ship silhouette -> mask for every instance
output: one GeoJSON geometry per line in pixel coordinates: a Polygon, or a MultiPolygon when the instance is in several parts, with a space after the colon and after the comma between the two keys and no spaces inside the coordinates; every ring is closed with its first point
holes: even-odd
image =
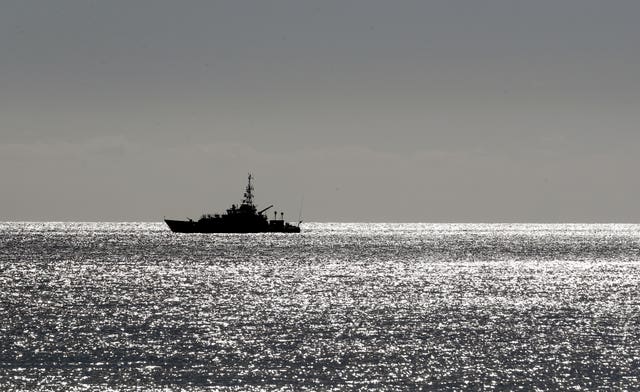
{"type": "Polygon", "coordinates": [[[242,202],[238,207],[234,203],[231,208],[227,209],[225,214],[203,214],[199,220],[195,221],[191,219],[185,220],[174,220],[164,219],[165,222],[173,232],[184,233],[254,233],[269,232],[300,233],[300,221],[296,226],[284,221],[284,214],[280,212],[280,219],[277,219],[277,212],[274,212],[274,219],[269,220],[265,214],[265,212],[274,206],[271,205],[259,211],[253,201],[253,189],[252,181],[253,177],[249,172],[248,179],[248,183],[245,190],[242,202]]]}

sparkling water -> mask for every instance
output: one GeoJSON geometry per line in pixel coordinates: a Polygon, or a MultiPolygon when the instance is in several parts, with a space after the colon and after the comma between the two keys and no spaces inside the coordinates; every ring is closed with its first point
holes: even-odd
{"type": "Polygon", "coordinates": [[[640,225],[426,224],[303,224],[302,234],[173,234],[161,223],[0,223],[0,390],[196,390],[461,390],[637,389],[640,383],[640,225]]]}

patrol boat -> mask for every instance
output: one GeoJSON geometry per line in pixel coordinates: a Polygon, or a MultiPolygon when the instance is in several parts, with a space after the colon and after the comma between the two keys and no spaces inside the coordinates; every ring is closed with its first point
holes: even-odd
{"type": "Polygon", "coordinates": [[[238,207],[234,203],[230,208],[226,210],[226,214],[203,214],[199,220],[195,221],[191,219],[185,220],[177,220],[163,219],[173,232],[184,233],[256,233],[267,232],[300,233],[300,221],[296,226],[284,221],[284,213],[280,212],[280,219],[277,219],[277,212],[274,212],[274,219],[269,220],[265,214],[265,212],[274,206],[272,205],[258,211],[256,206],[253,202],[253,191],[254,189],[252,183],[253,177],[249,172],[248,179],[248,183],[245,190],[242,202],[238,207]]]}

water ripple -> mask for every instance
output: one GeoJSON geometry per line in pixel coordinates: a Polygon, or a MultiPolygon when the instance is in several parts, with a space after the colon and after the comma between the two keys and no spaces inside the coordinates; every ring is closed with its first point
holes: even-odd
{"type": "Polygon", "coordinates": [[[305,224],[303,235],[267,234],[176,235],[157,223],[0,223],[0,385],[4,389],[129,390],[152,389],[297,390],[518,389],[537,390],[560,389],[633,389],[640,381],[640,225],[458,225],[436,224],[305,224]]]}

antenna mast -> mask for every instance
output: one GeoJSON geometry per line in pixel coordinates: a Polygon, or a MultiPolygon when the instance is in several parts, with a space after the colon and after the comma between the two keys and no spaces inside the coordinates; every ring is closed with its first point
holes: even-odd
{"type": "Polygon", "coordinates": [[[244,204],[252,206],[253,204],[253,186],[251,182],[253,178],[252,174],[250,172],[248,175],[248,182],[247,186],[245,190],[244,197],[242,204],[244,204]]]}

